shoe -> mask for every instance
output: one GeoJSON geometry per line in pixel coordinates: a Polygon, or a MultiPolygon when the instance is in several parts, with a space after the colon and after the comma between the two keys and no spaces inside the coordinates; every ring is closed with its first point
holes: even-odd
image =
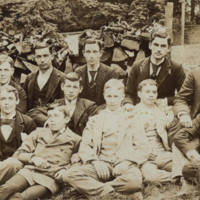
{"type": "Polygon", "coordinates": [[[182,197],[180,196],[188,195],[192,193],[193,193],[192,185],[187,181],[186,181],[184,177],[182,177],[181,176],[180,181],[182,185],[181,189],[180,190],[177,194],[177,197],[182,197]]]}
{"type": "Polygon", "coordinates": [[[143,200],[143,194],[140,192],[135,192],[135,193],[130,195],[126,195],[127,197],[132,199],[133,200],[143,200]]]}

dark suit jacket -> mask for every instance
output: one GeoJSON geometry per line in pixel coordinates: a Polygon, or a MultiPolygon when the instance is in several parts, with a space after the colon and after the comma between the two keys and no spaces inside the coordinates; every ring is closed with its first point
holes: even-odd
{"type": "MultiPolygon", "coordinates": [[[[62,98],[63,96],[63,92],[61,89],[61,83],[63,80],[65,76],[65,74],[58,70],[54,68],[51,76],[51,80],[49,85],[45,100],[44,105],[51,103],[56,99],[62,98]]],[[[32,73],[28,75],[23,86],[28,98],[28,110],[29,110],[33,108],[33,99],[34,87],[36,80],[37,75],[39,72],[38,70],[36,73],[32,73]]]]}
{"type": "MultiPolygon", "coordinates": [[[[20,147],[22,143],[21,133],[26,133],[28,135],[37,128],[35,123],[34,120],[27,116],[17,111],[16,114],[15,121],[16,125],[16,129],[15,130],[17,142],[17,146],[20,147]]],[[[0,159],[1,161],[1,157],[0,159]]]]}
{"type": "Polygon", "coordinates": [[[183,128],[178,131],[174,137],[174,142],[178,149],[185,155],[186,155],[188,151],[196,149],[199,153],[199,149],[200,143],[199,144],[200,134],[200,115],[199,113],[195,119],[193,119],[193,127],[191,128],[183,128]]]}
{"type": "Polygon", "coordinates": [[[198,68],[193,70],[187,75],[187,76],[179,92],[176,96],[174,103],[173,109],[175,116],[177,115],[179,111],[185,111],[189,113],[190,113],[192,119],[194,119],[200,112],[200,68],[198,68]],[[191,110],[190,112],[189,106],[191,106],[191,110]]]}
{"type": "MultiPolygon", "coordinates": [[[[93,102],[86,99],[78,98],[77,100],[76,107],[74,113],[74,125],[75,133],[81,136],[82,136],[83,129],[85,128],[87,122],[89,117],[94,115],[95,113],[96,115],[96,103],[93,102]]],[[[27,114],[32,118],[33,118],[38,127],[43,127],[44,125],[44,124],[48,118],[47,115],[47,107],[42,107],[44,108],[37,108],[33,111],[31,111],[27,114]]],[[[58,103],[61,105],[66,105],[65,102],[64,98],[60,99],[58,99],[54,101],[54,103],[58,103]]]]}
{"type": "MultiPolygon", "coordinates": [[[[96,79],[96,101],[95,101],[98,106],[101,105],[105,103],[105,100],[103,96],[103,92],[105,83],[109,80],[113,78],[118,78],[118,76],[114,69],[113,69],[102,63],[100,63],[100,65],[98,73],[96,79]]],[[[86,65],[79,67],[74,71],[79,74],[82,78],[83,85],[83,89],[79,97],[87,99],[86,87],[87,83],[87,65],[86,65]]]]}
{"type": "Polygon", "coordinates": [[[22,114],[26,114],[27,108],[27,97],[26,93],[23,88],[18,85],[18,84],[11,80],[9,84],[10,85],[17,89],[19,97],[20,102],[19,103],[16,107],[16,110],[22,113],[22,114]]]}
{"type": "MultiPolygon", "coordinates": [[[[179,91],[183,83],[185,78],[185,74],[183,69],[181,65],[167,58],[165,58],[165,60],[159,73],[158,78],[158,98],[167,98],[168,102],[168,105],[172,105],[173,103],[176,88],[179,91]]],[[[140,102],[140,100],[137,94],[138,86],[140,82],[144,80],[149,78],[150,58],[151,57],[149,57],[142,60],[135,62],[132,68],[127,82],[126,89],[126,97],[123,103],[131,103],[135,105],[140,102]]]]}

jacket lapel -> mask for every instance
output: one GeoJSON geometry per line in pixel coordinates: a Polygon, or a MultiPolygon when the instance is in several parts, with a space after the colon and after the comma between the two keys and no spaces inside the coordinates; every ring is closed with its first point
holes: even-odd
{"type": "Polygon", "coordinates": [[[145,59],[144,60],[140,66],[141,81],[149,78],[150,74],[149,70],[150,66],[150,57],[149,57],[145,59]]]}
{"type": "Polygon", "coordinates": [[[33,93],[36,80],[37,74],[40,72],[38,71],[34,74],[33,74],[32,78],[31,78],[29,83],[28,86],[28,95],[29,107],[32,108],[33,93]]]}
{"type": "Polygon", "coordinates": [[[54,68],[50,77],[51,80],[50,80],[48,89],[44,103],[45,104],[48,102],[54,92],[57,87],[57,86],[60,81],[60,75],[55,68],[54,68]]]}
{"type": "Polygon", "coordinates": [[[17,111],[16,112],[15,125],[15,131],[18,145],[20,146],[22,141],[21,136],[22,131],[23,133],[24,123],[21,115],[22,114],[17,111]]]}
{"type": "Polygon", "coordinates": [[[98,102],[100,97],[100,94],[102,90],[101,90],[102,88],[100,87],[104,87],[103,83],[106,75],[106,71],[107,71],[105,66],[101,63],[100,62],[99,72],[98,70],[96,81],[96,85],[97,83],[96,88],[96,102],[98,102]]]}
{"type": "Polygon", "coordinates": [[[85,98],[86,96],[86,91],[87,77],[87,65],[84,65],[80,70],[80,75],[82,78],[83,89],[81,93],[82,94],[81,97],[85,98]]]}
{"type": "Polygon", "coordinates": [[[85,110],[84,104],[83,103],[79,97],[77,100],[75,109],[74,114],[74,127],[76,130],[76,127],[78,123],[78,122],[80,119],[85,110]]]}
{"type": "Polygon", "coordinates": [[[165,58],[165,60],[161,68],[160,72],[158,76],[158,82],[157,80],[158,84],[158,89],[160,86],[163,82],[169,73],[169,72],[171,65],[171,64],[168,58],[165,58]]]}

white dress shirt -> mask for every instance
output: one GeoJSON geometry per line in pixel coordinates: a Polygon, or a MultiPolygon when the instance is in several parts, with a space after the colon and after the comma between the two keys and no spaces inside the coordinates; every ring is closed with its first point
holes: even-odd
{"type": "MultiPolygon", "coordinates": [[[[12,127],[9,125],[2,125],[1,127],[1,131],[5,140],[7,141],[12,131],[12,127]]],[[[2,115],[2,112],[1,115],[1,119],[14,119],[15,115],[16,117],[16,112],[14,112],[10,117],[6,118],[6,117],[2,115]]]]}
{"type": "Polygon", "coordinates": [[[96,79],[99,67],[100,67],[100,62],[96,69],[93,70],[89,69],[88,65],[87,68],[88,78],[89,84],[91,82],[92,78],[90,72],[91,71],[97,71],[97,72],[94,77],[94,81],[96,79]]]}
{"type": "Polygon", "coordinates": [[[65,100],[66,106],[67,106],[70,113],[70,116],[71,118],[75,110],[76,106],[77,98],[75,99],[70,102],[66,99],[65,100]]]}
{"type": "Polygon", "coordinates": [[[52,65],[50,69],[49,69],[44,73],[42,73],[39,69],[39,74],[37,78],[37,82],[40,89],[41,91],[42,89],[45,85],[49,79],[50,76],[53,70],[53,66],[52,65]]]}

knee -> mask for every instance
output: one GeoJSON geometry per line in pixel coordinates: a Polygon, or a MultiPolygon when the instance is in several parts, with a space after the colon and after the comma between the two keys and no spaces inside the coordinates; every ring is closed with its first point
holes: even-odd
{"type": "Polygon", "coordinates": [[[153,183],[158,182],[158,178],[156,174],[154,173],[150,173],[152,172],[148,173],[143,173],[144,182],[149,183],[153,183]]]}
{"type": "Polygon", "coordinates": [[[23,164],[18,160],[15,158],[11,157],[5,160],[6,167],[10,170],[13,170],[18,171],[23,168],[23,164]]]}
{"type": "Polygon", "coordinates": [[[81,172],[75,169],[71,168],[72,169],[67,170],[63,176],[63,180],[65,183],[69,183],[69,185],[71,181],[75,179],[75,177],[80,176],[82,175],[80,174],[81,172]]]}
{"type": "Polygon", "coordinates": [[[194,177],[199,173],[200,169],[200,165],[196,166],[198,165],[195,165],[195,163],[188,162],[190,163],[186,163],[183,168],[182,171],[183,176],[186,177],[191,178],[189,177],[194,177]]]}

